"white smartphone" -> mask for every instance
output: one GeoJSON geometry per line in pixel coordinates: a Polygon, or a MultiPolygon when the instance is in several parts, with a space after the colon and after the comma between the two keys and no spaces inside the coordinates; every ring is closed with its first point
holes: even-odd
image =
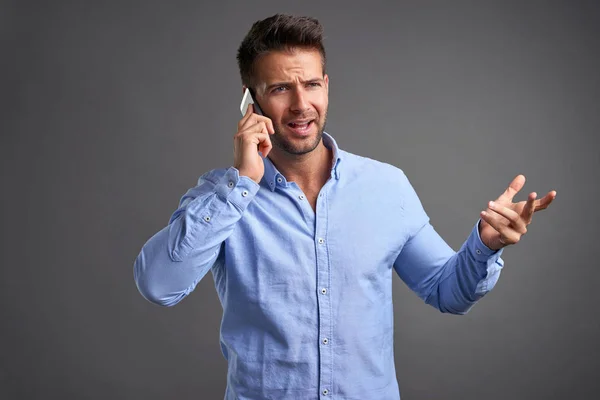
{"type": "Polygon", "coordinates": [[[259,115],[263,115],[262,111],[258,105],[254,100],[251,93],[249,88],[246,88],[240,106],[240,110],[243,116],[246,112],[249,104],[253,104],[254,112],[255,113],[259,115]]]}

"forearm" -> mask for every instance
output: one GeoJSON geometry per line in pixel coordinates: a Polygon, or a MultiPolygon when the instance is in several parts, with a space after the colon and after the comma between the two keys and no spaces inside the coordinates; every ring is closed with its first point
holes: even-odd
{"type": "Polygon", "coordinates": [[[494,287],[504,262],[500,257],[502,251],[494,252],[488,248],[481,242],[476,225],[459,251],[455,252],[432,227],[426,219],[422,224],[421,228],[416,231],[405,244],[393,266],[404,282],[424,301],[442,312],[457,314],[465,314],[482,297],[494,287]]]}
{"type": "Polygon", "coordinates": [[[502,251],[495,251],[488,248],[482,242],[479,236],[477,223],[458,252],[450,257],[442,268],[437,284],[433,286],[425,301],[443,312],[458,314],[466,314],[471,307],[494,287],[499,277],[504,262],[500,257],[502,251]]]}
{"type": "MultiPolygon", "coordinates": [[[[220,253],[220,243],[201,241],[194,238],[192,233],[182,236],[183,240],[194,243],[195,249],[191,251],[182,259],[176,258],[170,244],[173,240],[173,234],[178,235],[182,224],[180,220],[176,220],[170,225],[162,229],[146,242],[134,263],[134,278],[138,289],[144,298],[153,303],[164,306],[171,306],[178,303],[194,289],[196,285],[206,274],[213,265],[220,253]]],[[[202,232],[203,228],[194,228],[195,232],[202,232]]],[[[181,241],[176,247],[181,248],[181,241]]]]}
{"type": "Polygon", "coordinates": [[[172,215],[168,225],[151,237],[143,246],[134,263],[134,278],[139,291],[148,301],[165,306],[175,305],[191,292],[219,258],[222,245],[229,236],[248,205],[258,191],[259,185],[246,178],[240,178],[236,170],[232,168],[219,174],[209,173],[200,178],[198,186],[188,191],[181,199],[179,208],[172,215]]]}

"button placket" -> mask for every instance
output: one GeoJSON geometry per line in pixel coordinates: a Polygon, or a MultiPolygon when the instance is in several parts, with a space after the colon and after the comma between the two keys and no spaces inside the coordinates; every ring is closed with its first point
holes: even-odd
{"type": "Polygon", "coordinates": [[[327,237],[328,216],[327,197],[323,195],[325,191],[331,182],[330,180],[322,190],[317,199],[317,206],[315,216],[315,223],[314,227],[317,269],[317,286],[321,295],[317,297],[319,314],[319,346],[323,346],[319,354],[319,385],[322,396],[327,396],[331,387],[333,380],[333,347],[330,342],[333,340],[332,331],[332,313],[331,296],[325,296],[328,292],[328,288],[332,279],[331,275],[328,250],[325,244],[325,237],[327,237]]]}

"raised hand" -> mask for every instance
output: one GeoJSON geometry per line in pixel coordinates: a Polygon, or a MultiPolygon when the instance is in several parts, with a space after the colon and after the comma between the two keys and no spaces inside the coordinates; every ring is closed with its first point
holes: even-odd
{"type": "Polygon", "coordinates": [[[527,200],[516,203],[513,203],[513,198],[523,187],[525,183],[525,176],[519,175],[513,179],[513,180],[503,194],[499,196],[496,200],[488,202],[488,208],[480,213],[482,220],[479,227],[480,236],[483,243],[489,248],[493,250],[498,250],[508,245],[516,244],[527,231],[527,227],[531,222],[535,212],[546,209],[549,205],[556,197],[556,191],[551,191],[542,198],[538,200],[535,192],[530,193],[527,200]]]}
{"type": "Polygon", "coordinates": [[[238,131],[234,137],[234,166],[239,172],[240,176],[247,176],[259,184],[264,174],[264,166],[262,158],[258,153],[260,151],[265,158],[272,148],[271,140],[269,135],[274,133],[274,128],[272,122],[269,118],[257,114],[253,112],[254,109],[251,103],[247,109],[245,114],[238,124],[238,131]]]}

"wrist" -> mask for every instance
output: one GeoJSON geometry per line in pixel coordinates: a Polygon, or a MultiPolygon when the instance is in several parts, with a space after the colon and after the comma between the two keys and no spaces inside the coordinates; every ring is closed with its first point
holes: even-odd
{"type": "Polygon", "coordinates": [[[259,184],[262,177],[257,178],[257,177],[252,175],[248,173],[243,169],[236,168],[238,167],[235,168],[239,170],[238,171],[240,177],[244,176],[250,179],[256,183],[259,184]]]}

